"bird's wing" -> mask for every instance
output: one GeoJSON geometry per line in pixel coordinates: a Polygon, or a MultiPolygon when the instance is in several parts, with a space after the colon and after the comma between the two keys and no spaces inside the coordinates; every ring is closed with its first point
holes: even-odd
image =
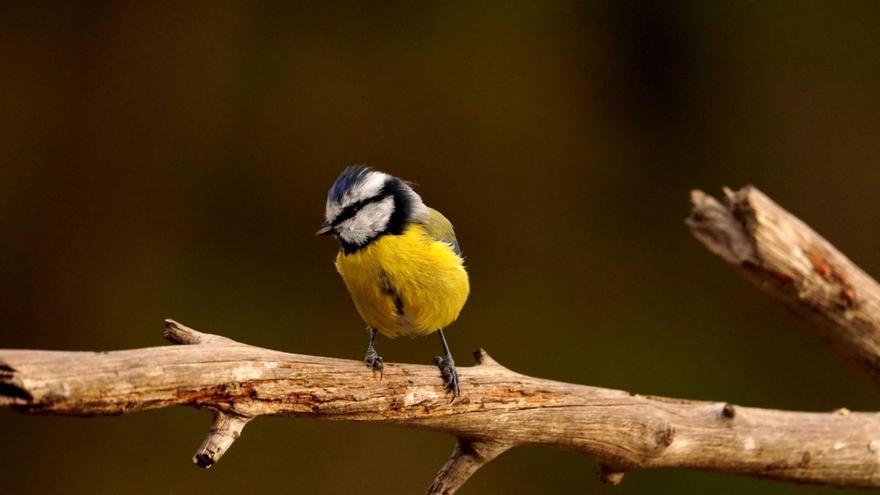
{"type": "Polygon", "coordinates": [[[431,208],[428,208],[428,213],[423,223],[423,225],[427,233],[436,240],[449,244],[457,255],[462,256],[462,253],[454,231],[451,222],[439,212],[431,208]]]}

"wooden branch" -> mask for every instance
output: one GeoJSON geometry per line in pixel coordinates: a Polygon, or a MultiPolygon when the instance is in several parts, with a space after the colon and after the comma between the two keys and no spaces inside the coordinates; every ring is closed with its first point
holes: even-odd
{"type": "Polygon", "coordinates": [[[214,411],[214,418],[212,426],[209,431],[208,435],[193,457],[193,462],[199,466],[205,468],[210,468],[229,448],[236,439],[238,439],[244,427],[252,418],[246,417],[214,411]]]}
{"type": "Polygon", "coordinates": [[[871,375],[876,383],[880,384],[880,285],[810,227],[778,205],[756,188],[749,186],[735,192],[725,188],[724,204],[700,191],[692,191],[692,213],[687,222],[694,236],[709,250],[737,268],[747,279],[812,323],[825,341],[847,358],[861,364],[871,375]]]}
{"type": "Polygon", "coordinates": [[[618,483],[625,472],[638,468],[682,467],[790,481],[854,487],[880,487],[880,413],[813,413],[755,409],[723,403],[676,400],[534,378],[512,372],[478,350],[476,366],[459,368],[463,394],[452,402],[443,389],[438,370],[432,366],[387,363],[381,382],[359,361],[290,354],[246,345],[218,336],[201,333],[169,320],[165,334],[172,342],[190,344],[98,353],[0,349],[0,406],[31,414],[112,415],[175,405],[206,407],[216,412],[213,427],[193,459],[199,466],[210,467],[232,444],[248,421],[263,415],[289,415],[324,419],[373,422],[433,430],[455,436],[460,442],[428,493],[453,493],[472,473],[508,448],[526,444],[546,445],[589,455],[602,463],[602,480],[618,483]]]}
{"type": "Polygon", "coordinates": [[[427,495],[443,495],[452,494],[468,480],[473,473],[496,457],[510,448],[511,444],[497,442],[490,440],[475,440],[459,439],[453,452],[446,464],[442,467],[434,481],[427,491],[427,495]]]}

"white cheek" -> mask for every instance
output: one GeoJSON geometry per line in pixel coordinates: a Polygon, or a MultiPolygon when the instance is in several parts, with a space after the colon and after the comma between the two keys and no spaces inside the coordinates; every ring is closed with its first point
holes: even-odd
{"type": "Polygon", "coordinates": [[[352,244],[361,244],[367,240],[369,232],[359,229],[357,225],[356,218],[352,218],[341,223],[337,227],[339,237],[345,241],[352,244]]]}
{"type": "Polygon", "coordinates": [[[355,244],[361,244],[367,241],[386,229],[394,209],[393,197],[388,197],[379,202],[373,203],[366,206],[355,216],[343,222],[338,226],[339,236],[347,242],[355,244]]]}
{"type": "Polygon", "coordinates": [[[379,202],[370,204],[362,209],[358,216],[363,223],[366,229],[374,231],[381,231],[385,229],[390,221],[390,217],[394,210],[394,203],[392,197],[388,197],[379,202]]]}

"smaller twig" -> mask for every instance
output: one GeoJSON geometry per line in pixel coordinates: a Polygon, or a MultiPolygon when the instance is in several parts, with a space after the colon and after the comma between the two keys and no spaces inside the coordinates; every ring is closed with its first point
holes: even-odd
{"type": "MultiPolygon", "coordinates": [[[[691,190],[692,213],[686,222],[695,238],[701,242],[708,250],[734,265],[757,264],[758,262],[753,241],[749,238],[748,229],[744,228],[742,223],[732,211],[730,207],[701,191],[691,190]]],[[[729,199],[732,194],[729,189],[725,189],[725,193],[729,199]]]]}
{"type": "Polygon", "coordinates": [[[446,464],[441,468],[432,484],[427,491],[427,495],[450,495],[454,493],[480,468],[513,446],[508,444],[484,440],[474,440],[458,439],[457,445],[446,464]]]}
{"type": "Polygon", "coordinates": [[[224,455],[224,454],[239,437],[244,427],[252,418],[228,414],[217,411],[214,411],[214,417],[212,425],[206,438],[193,457],[193,462],[200,467],[209,468],[224,455]]]}
{"type": "Polygon", "coordinates": [[[212,344],[239,344],[238,342],[223,336],[199,332],[175,321],[171,319],[165,319],[165,329],[163,333],[163,338],[174,344],[187,345],[212,344]]]}
{"type": "Polygon", "coordinates": [[[691,192],[692,211],[687,223],[692,233],[706,248],[732,265],[751,282],[811,322],[823,338],[845,357],[862,365],[880,386],[880,285],[813,229],[751,185],[736,191],[725,188],[722,202],[700,191],[691,192]]]}
{"type": "Polygon", "coordinates": [[[606,464],[599,464],[599,478],[601,482],[614,486],[620,484],[623,480],[625,473],[625,471],[618,469],[606,464]]]}

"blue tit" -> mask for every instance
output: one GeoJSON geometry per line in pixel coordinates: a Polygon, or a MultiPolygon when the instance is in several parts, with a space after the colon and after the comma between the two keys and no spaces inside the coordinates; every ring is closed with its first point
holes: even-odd
{"type": "Polygon", "coordinates": [[[375,371],[383,372],[383,359],[375,352],[376,333],[392,338],[401,336],[418,337],[438,332],[444,354],[435,358],[447,391],[459,395],[459,378],[443,329],[457,319],[469,294],[469,282],[460,249],[451,224],[441,213],[427,206],[408,183],[394,176],[363,166],[354,166],[345,169],[330,188],[326,204],[325,221],[316,235],[331,235],[337,238],[341,248],[336,258],[335,265],[370,333],[365,364],[375,371]]]}

